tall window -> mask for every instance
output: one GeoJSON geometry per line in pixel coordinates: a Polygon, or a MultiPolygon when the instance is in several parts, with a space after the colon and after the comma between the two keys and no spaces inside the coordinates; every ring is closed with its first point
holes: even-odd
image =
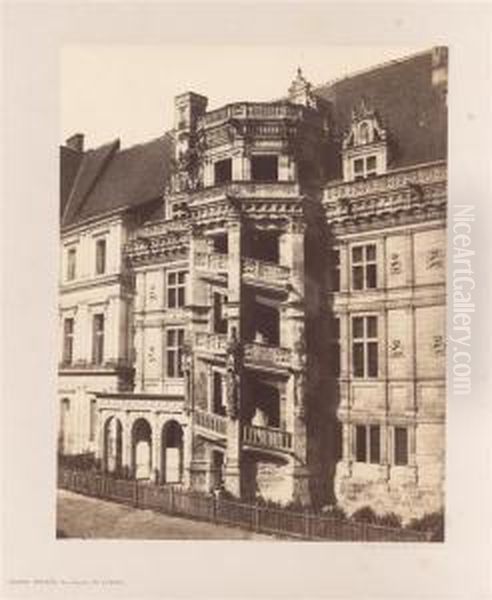
{"type": "Polygon", "coordinates": [[[330,272],[330,283],[331,291],[340,291],[340,252],[338,249],[334,249],[332,253],[332,262],[330,272]]]}
{"type": "Polygon", "coordinates": [[[394,427],[394,465],[408,465],[408,429],[405,427],[394,427]]]}
{"type": "Polygon", "coordinates": [[[169,272],[167,276],[167,302],[168,308],[173,308],[182,307],[185,305],[186,287],[186,271],[176,271],[172,272],[169,272]]]}
{"type": "Polygon", "coordinates": [[[67,280],[71,280],[75,279],[76,275],[76,248],[69,248],[67,252],[67,280]]]}
{"type": "Polygon", "coordinates": [[[104,358],[104,314],[97,314],[93,316],[93,363],[97,365],[102,365],[104,358]]]}
{"type": "Polygon", "coordinates": [[[381,459],[380,444],[380,425],[356,425],[356,449],[356,461],[375,464],[379,464],[381,459]]]}
{"type": "Polygon", "coordinates": [[[106,239],[100,239],[96,241],[96,274],[101,274],[105,273],[106,269],[106,239]]]}
{"type": "Polygon", "coordinates": [[[377,287],[376,244],[368,244],[352,247],[352,288],[356,290],[369,289],[373,289],[377,287]]]}
{"type": "Polygon", "coordinates": [[[278,181],[278,157],[275,155],[255,155],[251,157],[251,178],[255,181],[278,181]]]}
{"type": "Polygon", "coordinates": [[[64,321],[64,327],[63,350],[63,362],[67,364],[71,364],[73,359],[73,349],[74,327],[74,318],[66,318],[64,321]]]}
{"type": "Polygon", "coordinates": [[[89,438],[92,442],[95,438],[96,427],[97,411],[97,403],[96,399],[91,399],[90,402],[89,428],[89,438]]]}
{"type": "Polygon", "coordinates": [[[227,320],[224,313],[224,308],[227,301],[227,296],[218,292],[214,292],[213,300],[214,316],[214,332],[216,333],[223,334],[227,333],[227,320]]]}
{"type": "Polygon", "coordinates": [[[376,316],[368,316],[364,317],[352,317],[352,345],[353,375],[356,377],[378,377],[378,321],[376,316]]]}
{"type": "Polygon", "coordinates": [[[182,361],[182,352],[184,341],[184,328],[168,328],[166,335],[166,346],[167,368],[167,376],[171,378],[183,378],[182,361]]]}
{"type": "Polygon", "coordinates": [[[340,318],[333,318],[331,322],[330,341],[330,359],[329,371],[332,377],[340,377],[340,318]]]}
{"type": "Polygon", "coordinates": [[[232,159],[224,159],[214,163],[214,178],[215,184],[219,184],[232,181],[232,159]]]}

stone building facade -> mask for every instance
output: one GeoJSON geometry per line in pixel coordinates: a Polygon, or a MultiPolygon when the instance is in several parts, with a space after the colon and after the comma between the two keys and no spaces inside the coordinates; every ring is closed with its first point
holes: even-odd
{"type": "Polygon", "coordinates": [[[62,261],[61,288],[60,449],[68,453],[94,452],[104,469],[208,492],[221,484],[236,496],[316,505],[339,503],[349,512],[366,505],[408,517],[439,509],[443,505],[445,418],[446,48],[435,49],[314,88],[299,70],[284,99],[273,102],[237,102],[207,112],[208,99],[191,91],[175,98],[175,128],[157,140],[122,151],[117,142],[85,152],[79,135],[62,147],[62,261]]]}

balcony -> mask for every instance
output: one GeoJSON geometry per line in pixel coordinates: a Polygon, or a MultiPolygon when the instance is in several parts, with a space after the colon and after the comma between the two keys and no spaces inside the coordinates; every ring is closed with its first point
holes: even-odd
{"type": "Polygon", "coordinates": [[[214,273],[221,274],[227,273],[228,267],[228,256],[229,255],[215,252],[208,253],[204,252],[195,252],[195,266],[199,269],[214,273]]]}
{"type": "Polygon", "coordinates": [[[198,124],[199,128],[215,127],[232,119],[250,119],[259,120],[263,119],[296,120],[302,117],[304,113],[303,107],[283,102],[256,103],[252,102],[240,102],[233,103],[209,112],[199,119],[198,124]]]}
{"type": "Polygon", "coordinates": [[[227,347],[227,336],[224,334],[220,334],[204,332],[197,332],[195,338],[195,348],[196,350],[212,354],[225,354],[227,347]]]}
{"type": "Polygon", "coordinates": [[[289,367],[291,362],[291,353],[290,349],[277,346],[272,346],[259,343],[250,342],[245,344],[244,349],[244,359],[245,363],[254,366],[268,367],[276,369],[285,369],[289,367]]]}
{"type": "Polygon", "coordinates": [[[227,431],[227,418],[223,416],[198,409],[195,409],[194,413],[196,426],[211,432],[220,436],[225,436],[227,431]]]}
{"type": "Polygon", "coordinates": [[[274,450],[284,452],[292,452],[292,434],[288,431],[266,427],[255,426],[251,425],[244,425],[242,429],[242,440],[243,444],[257,448],[269,450],[274,450]]]}
{"type": "Polygon", "coordinates": [[[250,258],[242,258],[242,273],[245,279],[254,284],[257,283],[261,285],[281,287],[285,287],[290,278],[290,269],[286,267],[273,262],[258,260],[250,258]]]}

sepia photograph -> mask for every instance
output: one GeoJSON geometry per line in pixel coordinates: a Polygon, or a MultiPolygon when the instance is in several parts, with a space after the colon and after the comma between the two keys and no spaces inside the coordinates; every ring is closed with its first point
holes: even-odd
{"type": "Polygon", "coordinates": [[[377,2],[208,0],[38,1],[5,0],[0,9],[2,126],[0,243],[2,316],[0,327],[2,417],[0,599],[44,599],[295,600],[492,600],[492,548],[491,257],[492,7],[472,2],[377,2]]]}
{"type": "Polygon", "coordinates": [[[448,47],[437,44],[424,47],[188,48],[89,45],[61,49],[61,127],[59,151],[59,244],[56,538],[311,540],[337,542],[444,542],[445,534],[447,115],[448,47]]]}

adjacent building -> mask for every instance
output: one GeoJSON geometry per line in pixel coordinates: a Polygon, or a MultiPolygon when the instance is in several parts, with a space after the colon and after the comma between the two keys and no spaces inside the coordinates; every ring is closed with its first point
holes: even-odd
{"type": "Polygon", "coordinates": [[[443,504],[445,419],[445,305],[447,70],[447,49],[437,48],[314,88],[299,70],[284,99],[272,102],[237,102],[209,111],[207,97],[191,92],[175,97],[175,128],[155,141],[121,150],[118,141],[94,150],[84,150],[82,136],[76,135],[61,149],[62,179],[60,325],[60,450],[65,453],[94,452],[104,470],[208,492],[221,484],[236,496],[316,505],[339,503],[349,512],[368,504],[379,512],[395,511],[406,518],[439,509],[443,504]]]}

